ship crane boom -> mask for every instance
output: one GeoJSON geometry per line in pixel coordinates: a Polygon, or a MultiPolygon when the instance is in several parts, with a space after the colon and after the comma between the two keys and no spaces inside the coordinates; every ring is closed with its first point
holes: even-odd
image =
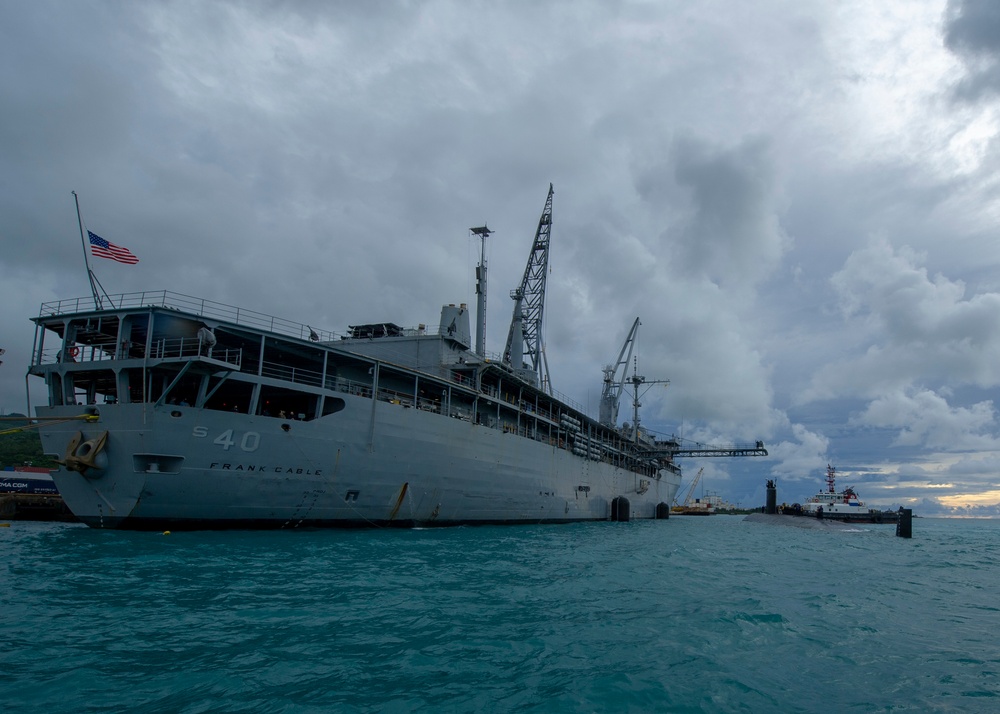
{"type": "Polygon", "coordinates": [[[694,498],[695,489],[696,489],[702,477],[705,468],[700,468],[692,482],[683,503],[679,503],[675,497],[675,504],[679,505],[686,508],[691,506],[694,498]]]}
{"type": "Polygon", "coordinates": [[[637,316],[621,348],[616,362],[603,368],[604,380],[601,399],[599,419],[602,424],[613,427],[617,425],[620,398],[627,378],[628,365],[631,360],[635,337],[641,320],[637,316]]]}
{"type": "Polygon", "coordinates": [[[762,441],[757,440],[754,444],[743,444],[720,446],[699,445],[695,447],[681,447],[678,443],[677,448],[670,448],[673,457],[745,457],[768,456],[768,452],[762,441]]]}
{"type": "Polygon", "coordinates": [[[550,182],[548,194],[538,225],[522,281],[519,287],[509,293],[515,304],[502,362],[520,376],[536,384],[540,383],[544,392],[551,393],[551,386],[542,343],[542,326],[552,215],[553,187],[550,182]]]}

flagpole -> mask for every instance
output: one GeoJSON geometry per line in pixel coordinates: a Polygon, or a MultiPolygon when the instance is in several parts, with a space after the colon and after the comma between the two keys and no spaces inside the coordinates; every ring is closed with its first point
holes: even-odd
{"type": "Polygon", "coordinates": [[[95,277],[90,267],[86,241],[84,235],[78,197],[76,190],[72,191],[75,202],[82,247],[90,286],[95,303],[96,309],[102,309],[103,307],[100,295],[95,283],[95,277]]]}

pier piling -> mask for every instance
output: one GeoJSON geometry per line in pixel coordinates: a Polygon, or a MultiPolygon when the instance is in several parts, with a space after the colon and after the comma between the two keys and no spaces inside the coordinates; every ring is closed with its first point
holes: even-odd
{"type": "Polygon", "coordinates": [[[898,520],[896,526],[896,536],[904,538],[912,538],[912,509],[908,509],[900,508],[898,520]]]}

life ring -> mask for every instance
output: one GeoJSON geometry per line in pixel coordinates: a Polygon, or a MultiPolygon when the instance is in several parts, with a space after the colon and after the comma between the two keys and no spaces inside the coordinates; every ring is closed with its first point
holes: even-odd
{"type": "Polygon", "coordinates": [[[75,346],[68,348],[67,353],[69,357],[75,359],[79,354],[79,348],[75,346]]]}

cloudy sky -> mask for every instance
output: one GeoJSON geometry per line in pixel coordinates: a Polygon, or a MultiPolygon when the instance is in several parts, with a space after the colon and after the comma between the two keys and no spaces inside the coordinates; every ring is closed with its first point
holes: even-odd
{"type": "Polygon", "coordinates": [[[550,181],[556,189],[544,336],[554,387],[596,411],[603,366],[613,361],[635,316],[640,316],[639,371],[649,379],[670,379],[642,394],[644,426],[712,445],[762,438],[772,454],[766,459],[686,461],[689,477],[703,465],[707,489],[746,506],[762,503],[764,479],[777,476],[781,500],[798,501],[819,489],[828,462],[871,503],[912,506],[921,514],[1000,515],[1000,180],[1000,4],[987,0],[896,2],[793,0],[666,2],[351,2],[347,1],[131,2],[12,0],[0,4],[0,348],[0,410],[25,411],[25,370],[40,303],[89,294],[71,190],[78,191],[86,227],[140,256],[136,266],[95,259],[97,275],[109,293],[170,289],[339,331],[356,322],[437,323],[441,303],[475,302],[473,272],[479,251],[467,228],[487,222],[491,228],[488,350],[502,351],[513,304],[506,294],[519,283],[550,181]]]}

